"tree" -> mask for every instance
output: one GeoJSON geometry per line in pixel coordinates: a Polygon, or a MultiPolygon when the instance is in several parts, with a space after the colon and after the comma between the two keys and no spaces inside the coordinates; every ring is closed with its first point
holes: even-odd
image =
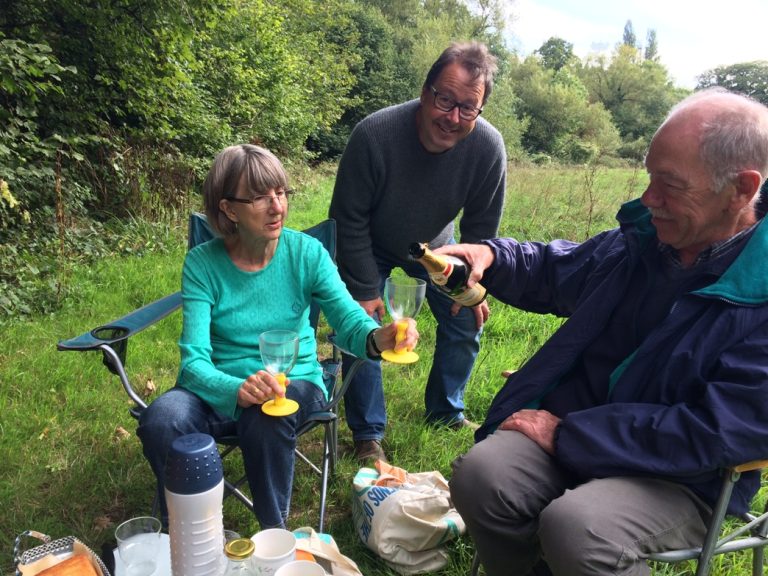
{"type": "Polygon", "coordinates": [[[714,68],[705,72],[698,77],[697,90],[715,86],[720,86],[732,91],[750,96],[768,106],[768,61],[762,60],[735,64],[714,68]]]}
{"type": "Polygon", "coordinates": [[[573,51],[573,44],[558,37],[550,37],[535,53],[540,54],[543,67],[552,70],[557,71],[573,62],[575,57],[573,51]]]}
{"type": "Polygon", "coordinates": [[[589,91],[591,101],[600,101],[611,114],[625,144],[622,155],[640,160],[653,134],[662,121],[673,104],[682,99],[686,91],[674,87],[664,66],[657,62],[642,59],[638,49],[621,43],[610,59],[602,55],[590,58],[581,70],[581,76],[589,91]]]}
{"type": "Polygon", "coordinates": [[[644,55],[645,60],[658,61],[659,56],[658,51],[658,46],[657,35],[655,29],[650,29],[647,34],[647,38],[645,50],[644,55]]]}
{"type": "Polygon", "coordinates": [[[348,96],[349,102],[339,120],[330,127],[319,127],[307,141],[307,148],[317,155],[318,159],[333,159],[342,153],[352,128],[367,115],[385,106],[410,99],[418,93],[420,81],[410,69],[411,63],[408,56],[397,49],[397,34],[380,10],[375,6],[349,5],[345,24],[337,18],[327,29],[328,38],[341,49],[357,54],[361,57],[350,65],[350,72],[355,81],[348,96]]]}
{"type": "Polygon", "coordinates": [[[626,21],[624,28],[623,35],[622,44],[634,48],[638,47],[637,39],[633,27],[631,19],[626,21]]]}
{"type": "Polygon", "coordinates": [[[536,57],[530,57],[512,71],[519,100],[518,109],[522,121],[528,125],[521,139],[528,153],[542,153],[567,162],[585,163],[597,157],[614,153],[620,142],[619,134],[611,121],[610,116],[600,103],[590,104],[588,97],[588,91],[579,78],[566,68],[555,71],[543,68],[536,57]]]}

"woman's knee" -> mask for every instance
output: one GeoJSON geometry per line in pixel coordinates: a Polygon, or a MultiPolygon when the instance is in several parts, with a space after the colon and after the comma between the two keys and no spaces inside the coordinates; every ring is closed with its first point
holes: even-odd
{"type": "Polygon", "coordinates": [[[191,433],[197,431],[200,410],[199,405],[201,401],[192,393],[174,388],[163,394],[150,403],[142,412],[139,421],[139,426],[137,432],[139,436],[162,433],[160,431],[171,430],[181,433],[191,433]]]}

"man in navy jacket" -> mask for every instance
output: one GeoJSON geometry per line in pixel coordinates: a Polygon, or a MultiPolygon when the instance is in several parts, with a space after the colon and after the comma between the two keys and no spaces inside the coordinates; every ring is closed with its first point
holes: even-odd
{"type": "MultiPolygon", "coordinates": [[[[647,553],[700,544],[719,486],[719,468],[768,457],[768,228],[759,205],[760,189],[768,174],[768,107],[720,89],[695,93],[675,107],[654,136],[645,161],[650,183],[640,199],[622,205],[617,217],[620,226],[580,243],[559,240],[547,244],[503,239],[444,247],[437,251],[462,257],[472,265],[472,281],[481,280],[495,298],[524,310],[568,317],[565,323],[519,371],[512,375],[495,398],[474,447],[455,462],[450,489],[488,576],[539,574],[578,576],[589,574],[648,575],[647,553]]],[[[736,486],[729,510],[742,513],[759,487],[759,472],[745,474],[736,486]]]]}

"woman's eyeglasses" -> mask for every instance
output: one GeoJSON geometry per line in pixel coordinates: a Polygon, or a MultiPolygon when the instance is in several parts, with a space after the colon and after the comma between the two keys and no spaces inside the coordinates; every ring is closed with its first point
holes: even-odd
{"type": "Polygon", "coordinates": [[[284,206],[287,204],[288,200],[293,194],[295,190],[288,189],[284,190],[279,190],[272,194],[257,195],[246,199],[229,196],[224,198],[227,200],[233,202],[245,204],[251,204],[252,208],[257,211],[267,211],[271,206],[273,201],[277,201],[284,206]]]}

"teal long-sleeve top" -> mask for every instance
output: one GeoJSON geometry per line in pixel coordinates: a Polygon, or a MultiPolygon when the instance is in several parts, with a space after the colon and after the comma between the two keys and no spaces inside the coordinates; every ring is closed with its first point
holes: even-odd
{"type": "Polygon", "coordinates": [[[309,321],[310,304],[313,300],[318,303],[329,325],[336,331],[339,345],[357,355],[366,357],[366,336],[378,326],[349,294],[329,254],[318,240],[298,231],[284,229],[273,258],[261,271],[247,272],[236,267],[228,256],[223,239],[217,238],[196,247],[187,254],[182,273],[183,327],[179,343],[181,362],[177,381],[179,385],[198,395],[219,413],[237,420],[241,411],[236,402],[238,390],[247,377],[263,368],[259,350],[259,335],[264,331],[276,329],[294,330],[300,337],[298,360],[287,377],[310,381],[327,394],[322,378],[322,370],[318,360],[315,333],[309,321]]]}

